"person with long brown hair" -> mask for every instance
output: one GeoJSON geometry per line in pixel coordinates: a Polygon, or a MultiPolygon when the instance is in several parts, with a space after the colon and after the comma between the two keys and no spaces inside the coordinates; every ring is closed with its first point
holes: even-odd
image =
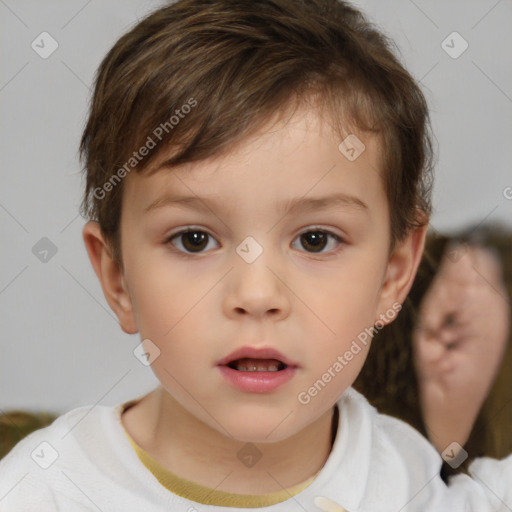
{"type": "Polygon", "coordinates": [[[400,314],[393,324],[387,326],[377,335],[364,367],[354,385],[381,411],[405,420],[425,435],[442,454],[453,442],[464,448],[465,459],[455,466],[446,459],[442,469],[445,476],[466,470],[470,462],[477,457],[503,458],[512,453],[512,332],[510,328],[510,305],[512,294],[512,232],[503,225],[486,224],[448,235],[431,232],[427,238],[426,247],[415,282],[400,314]]]}

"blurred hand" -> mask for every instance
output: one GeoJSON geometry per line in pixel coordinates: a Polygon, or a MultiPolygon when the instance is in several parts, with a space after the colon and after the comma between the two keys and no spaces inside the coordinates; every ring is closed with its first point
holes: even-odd
{"type": "Polygon", "coordinates": [[[492,252],[484,248],[456,245],[448,248],[442,261],[439,271],[420,306],[419,314],[420,320],[413,336],[414,356],[419,385],[421,407],[430,440],[441,453],[451,442],[456,441],[462,446],[466,443],[476,418],[497,374],[508,338],[510,308],[501,275],[501,265],[492,252]]]}

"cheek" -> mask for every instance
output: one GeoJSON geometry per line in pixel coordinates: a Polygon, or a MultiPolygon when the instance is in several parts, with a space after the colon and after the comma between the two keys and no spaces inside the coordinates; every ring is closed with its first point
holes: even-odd
{"type": "Polygon", "coordinates": [[[134,290],[133,299],[135,315],[141,338],[150,340],[160,349],[160,357],[153,364],[153,370],[165,380],[170,378],[164,370],[177,375],[187,375],[197,373],[198,361],[210,363],[213,358],[212,351],[212,332],[211,327],[212,307],[214,307],[215,295],[207,293],[212,284],[190,281],[189,277],[178,271],[166,268],[165,273],[152,266],[152,271],[138,277],[134,290]]]}
{"type": "Polygon", "coordinates": [[[340,275],[338,281],[330,280],[323,286],[318,288],[318,293],[309,296],[308,305],[310,309],[299,314],[306,350],[305,358],[307,373],[301,383],[302,389],[311,399],[311,406],[316,407],[316,395],[324,403],[336,400],[343,391],[353,383],[360,371],[368,354],[372,338],[375,333],[374,322],[378,315],[377,310],[379,294],[379,276],[360,273],[355,280],[353,272],[350,276],[340,275]]]}
{"type": "Polygon", "coordinates": [[[187,313],[191,306],[188,304],[193,301],[192,292],[192,286],[186,286],[178,274],[168,270],[162,270],[156,265],[152,265],[150,271],[142,271],[132,276],[130,291],[135,317],[141,336],[145,338],[154,338],[155,343],[164,341],[172,331],[174,327],[187,313]]]}
{"type": "Polygon", "coordinates": [[[377,311],[380,297],[380,275],[353,271],[341,272],[336,276],[320,281],[316,280],[307,287],[310,291],[306,294],[306,288],[303,289],[304,303],[308,305],[310,310],[308,314],[309,322],[317,324],[318,332],[323,332],[323,338],[329,341],[329,344],[336,344],[343,347],[343,342],[355,337],[366,328],[372,327],[378,315],[377,311]],[[310,290],[315,290],[314,294],[310,290]]]}
{"type": "Polygon", "coordinates": [[[326,353],[324,358],[319,356],[313,363],[314,367],[307,374],[306,379],[302,381],[296,398],[300,406],[304,407],[313,418],[324,412],[336,402],[346,389],[350,387],[357,377],[365,361],[369,348],[369,342],[365,344],[357,341],[347,344],[339,343],[337,348],[326,353]]]}

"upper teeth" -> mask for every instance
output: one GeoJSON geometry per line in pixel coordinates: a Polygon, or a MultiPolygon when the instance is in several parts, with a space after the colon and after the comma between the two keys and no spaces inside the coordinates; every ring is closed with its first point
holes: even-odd
{"type": "Polygon", "coordinates": [[[252,360],[244,360],[242,359],[235,362],[235,369],[239,371],[270,371],[274,372],[279,370],[279,363],[267,361],[256,362],[252,360]]]}

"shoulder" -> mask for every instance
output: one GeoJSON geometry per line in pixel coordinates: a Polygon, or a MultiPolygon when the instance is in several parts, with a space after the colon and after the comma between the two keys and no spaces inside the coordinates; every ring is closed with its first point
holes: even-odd
{"type": "Polygon", "coordinates": [[[103,407],[95,409],[86,406],[74,409],[58,417],[49,425],[34,431],[19,442],[12,449],[0,462],[0,470],[9,464],[27,464],[32,459],[32,455],[36,455],[38,444],[46,442],[48,445],[52,441],[62,440],[68,432],[71,432],[74,426],[78,424],[85,416],[92,413],[96,417],[102,413],[103,407]],[[25,456],[28,455],[28,461],[25,456]]]}
{"type": "Polygon", "coordinates": [[[332,454],[336,461],[336,479],[346,479],[348,474],[359,474],[359,481],[351,482],[351,491],[355,491],[353,506],[368,510],[399,510],[408,504],[410,510],[425,510],[432,505],[432,499],[436,501],[445,496],[447,488],[440,476],[442,459],[433,446],[415,429],[401,420],[381,414],[356,390],[349,388],[338,402],[340,420],[336,439],[332,454]]]}
{"type": "Polygon", "coordinates": [[[436,450],[425,437],[409,424],[397,418],[379,413],[376,408],[371,405],[364,396],[354,389],[349,387],[338,403],[340,407],[347,411],[352,417],[357,418],[359,422],[363,422],[367,423],[371,430],[373,442],[381,449],[385,447],[403,454],[405,457],[418,455],[425,456],[434,462],[434,467],[440,468],[442,462],[440,456],[436,450]]]}
{"type": "Polygon", "coordinates": [[[76,408],[58,417],[49,425],[43,428],[36,430],[17,443],[11,451],[0,462],[0,469],[6,462],[10,462],[24,454],[31,452],[39,443],[45,441],[49,444],[52,440],[58,445],[83,422],[90,428],[92,426],[98,426],[101,422],[110,417],[115,417],[116,412],[120,406],[111,407],[95,405],[76,408]]]}
{"type": "Polygon", "coordinates": [[[469,475],[465,474],[460,474],[450,478],[450,491],[456,499],[459,496],[464,496],[471,509],[484,511],[489,510],[509,510],[512,503],[512,489],[511,485],[512,479],[512,454],[500,460],[485,457],[476,459],[469,466],[469,475]]]}
{"type": "Polygon", "coordinates": [[[76,433],[87,431],[87,436],[91,439],[97,437],[102,428],[102,424],[110,418],[115,418],[115,408],[102,406],[87,406],[74,409],[58,417],[51,425],[33,432],[19,442],[0,462],[0,511],[9,510],[15,511],[56,510],[55,501],[54,484],[66,473],[66,469],[71,467],[84,460],[83,453],[84,447],[77,440],[76,433]],[[23,508],[16,508],[21,504],[23,508]]]}
{"type": "Polygon", "coordinates": [[[335,474],[341,481],[349,470],[363,476],[364,484],[351,482],[351,489],[359,487],[358,499],[352,503],[353,508],[384,511],[405,509],[413,511],[476,510],[482,511],[501,510],[502,503],[512,503],[512,455],[502,460],[486,458],[477,459],[469,466],[469,475],[461,474],[451,478],[447,487],[440,477],[441,458],[435,448],[416,430],[401,420],[379,413],[363,396],[353,389],[349,389],[338,402],[340,410],[340,425],[344,416],[345,435],[339,427],[340,441],[351,448],[343,450],[338,449],[335,474]]]}

